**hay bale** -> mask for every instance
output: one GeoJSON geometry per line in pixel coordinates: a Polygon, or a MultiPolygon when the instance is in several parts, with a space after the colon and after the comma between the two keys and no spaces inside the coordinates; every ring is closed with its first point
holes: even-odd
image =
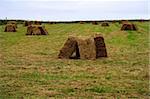
{"type": "Polygon", "coordinates": [[[13,24],[17,29],[17,22],[15,21],[8,21],[7,24],[13,24]]]}
{"type": "Polygon", "coordinates": [[[34,25],[40,25],[43,24],[39,21],[34,21],[34,25]]]}
{"type": "Polygon", "coordinates": [[[56,22],[49,22],[49,24],[56,24],[56,22]]]}
{"type": "Polygon", "coordinates": [[[122,20],[121,19],[120,24],[126,24],[130,22],[127,20],[122,20]]]}
{"type": "Polygon", "coordinates": [[[101,57],[107,57],[107,53],[105,44],[104,39],[101,35],[97,34],[92,37],[69,37],[68,39],[60,51],[59,56],[58,54],[58,58],[64,59],[62,58],[69,59],[95,59],[101,57]]]}
{"type": "Polygon", "coordinates": [[[72,57],[77,58],[81,57],[80,56],[79,51],[77,44],[76,37],[69,37],[67,41],[66,41],[64,45],[60,51],[59,56],[58,54],[58,58],[65,59],[74,58],[72,57]]]}
{"type": "Polygon", "coordinates": [[[81,39],[81,37],[77,39],[78,46],[80,54],[80,59],[96,59],[96,51],[95,48],[96,50],[95,45],[94,39],[90,37],[91,38],[84,38],[82,37],[81,39]]]}
{"type": "Polygon", "coordinates": [[[53,22],[48,22],[51,24],[53,24],[53,22]]]}
{"type": "Polygon", "coordinates": [[[112,23],[116,23],[117,21],[116,20],[112,20],[112,23]]]}
{"type": "Polygon", "coordinates": [[[13,24],[7,24],[5,27],[4,33],[5,32],[16,32],[16,26],[13,24]]]}
{"type": "Polygon", "coordinates": [[[94,25],[98,25],[98,22],[94,21],[91,23],[94,25]]]}
{"type": "Polygon", "coordinates": [[[100,26],[104,27],[109,26],[109,23],[108,22],[104,22],[100,24],[102,25],[100,26]]]}
{"type": "Polygon", "coordinates": [[[40,25],[31,25],[27,27],[27,31],[26,35],[47,35],[48,33],[44,27],[40,25]]]}
{"type": "Polygon", "coordinates": [[[81,21],[78,23],[83,24],[86,22],[81,21]]]}
{"type": "Polygon", "coordinates": [[[107,52],[104,40],[103,36],[99,35],[101,34],[96,34],[95,33],[94,38],[96,49],[96,58],[103,57],[107,57],[107,52]]]}
{"type": "Polygon", "coordinates": [[[24,26],[28,26],[32,25],[32,22],[30,21],[25,21],[24,24],[24,26]]]}
{"type": "Polygon", "coordinates": [[[49,24],[54,24],[51,22],[49,22],[49,24]]]}
{"type": "Polygon", "coordinates": [[[121,30],[132,30],[136,31],[137,29],[138,28],[134,25],[136,24],[126,23],[122,25],[121,30]]]}

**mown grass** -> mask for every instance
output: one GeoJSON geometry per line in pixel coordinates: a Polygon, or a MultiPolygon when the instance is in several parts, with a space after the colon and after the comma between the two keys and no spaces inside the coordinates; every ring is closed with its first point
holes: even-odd
{"type": "Polygon", "coordinates": [[[117,23],[109,25],[111,26],[104,28],[99,25],[85,24],[52,24],[54,25],[45,24],[46,29],[48,30],[49,34],[48,36],[25,36],[26,31],[26,27],[19,25],[18,32],[14,33],[7,33],[3,32],[4,26],[0,26],[0,43],[1,45],[0,50],[1,50],[0,57],[1,55],[0,62],[1,62],[0,69],[0,98],[4,99],[9,98],[23,98],[27,99],[29,98],[33,99],[50,98],[54,97],[55,98],[90,98],[88,99],[97,98],[97,99],[104,98],[117,99],[130,98],[134,98],[145,99],[149,97],[149,67],[148,69],[149,59],[148,55],[149,53],[149,22],[135,22],[139,30],[137,31],[120,31],[121,25],[117,23]],[[69,35],[84,36],[89,36],[96,33],[101,33],[104,37],[107,48],[108,54],[108,58],[102,58],[94,60],[68,60],[66,59],[62,60],[57,58],[59,51],[65,42],[69,35]]]}

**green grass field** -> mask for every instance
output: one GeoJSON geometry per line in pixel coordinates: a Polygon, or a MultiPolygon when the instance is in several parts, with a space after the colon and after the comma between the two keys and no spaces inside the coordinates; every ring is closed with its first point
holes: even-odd
{"type": "Polygon", "coordinates": [[[150,96],[149,85],[149,67],[148,69],[149,61],[149,22],[133,22],[138,26],[138,31],[120,31],[121,24],[116,23],[112,24],[108,27],[104,28],[99,25],[85,24],[44,24],[50,35],[44,36],[26,36],[26,27],[23,27],[23,25],[19,25],[16,33],[3,32],[4,30],[4,25],[0,26],[0,63],[0,99],[18,98],[21,99],[37,99],[58,98],[81,99],[129,99],[146,99],[150,96]],[[69,35],[84,36],[90,36],[96,33],[100,33],[104,36],[108,54],[108,58],[102,58],[94,60],[75,60],[63,59],[63,60],[56,58],[60,50],[67,39],[69,35]]]}

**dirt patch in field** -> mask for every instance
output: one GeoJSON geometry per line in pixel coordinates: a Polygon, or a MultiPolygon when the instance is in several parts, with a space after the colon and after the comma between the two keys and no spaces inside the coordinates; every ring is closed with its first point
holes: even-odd
{"type": "Polygon", "coordinates": [[[57,95],[61,95],[61,93],[57,91],[53,90],[44,90],[46,91],[41,91],[40,90],[39,95],[42,96],[55,97],[57,95]]]}
{"type": "Polygon", "coordinates": [[[127,37],[128,32],[126,31],[119,31],[121,30],[118,31],[110,32],[108,36],[107,34],[107,39],[109,39],[113,37],[127,37]]]}

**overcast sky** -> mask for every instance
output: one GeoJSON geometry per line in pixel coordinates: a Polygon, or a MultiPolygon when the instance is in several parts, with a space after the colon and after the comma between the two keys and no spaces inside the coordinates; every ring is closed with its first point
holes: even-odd
{"type": "Polygon", "coordinates": [[[18,19],[37,20],[57,20],[61,21],[74,20],[95,20],[114,19],[146,19],[150,18],[148,15],[148,0],[0,0],[0,19],[3,19],[7,17],[9,19],[18,19]]]}

